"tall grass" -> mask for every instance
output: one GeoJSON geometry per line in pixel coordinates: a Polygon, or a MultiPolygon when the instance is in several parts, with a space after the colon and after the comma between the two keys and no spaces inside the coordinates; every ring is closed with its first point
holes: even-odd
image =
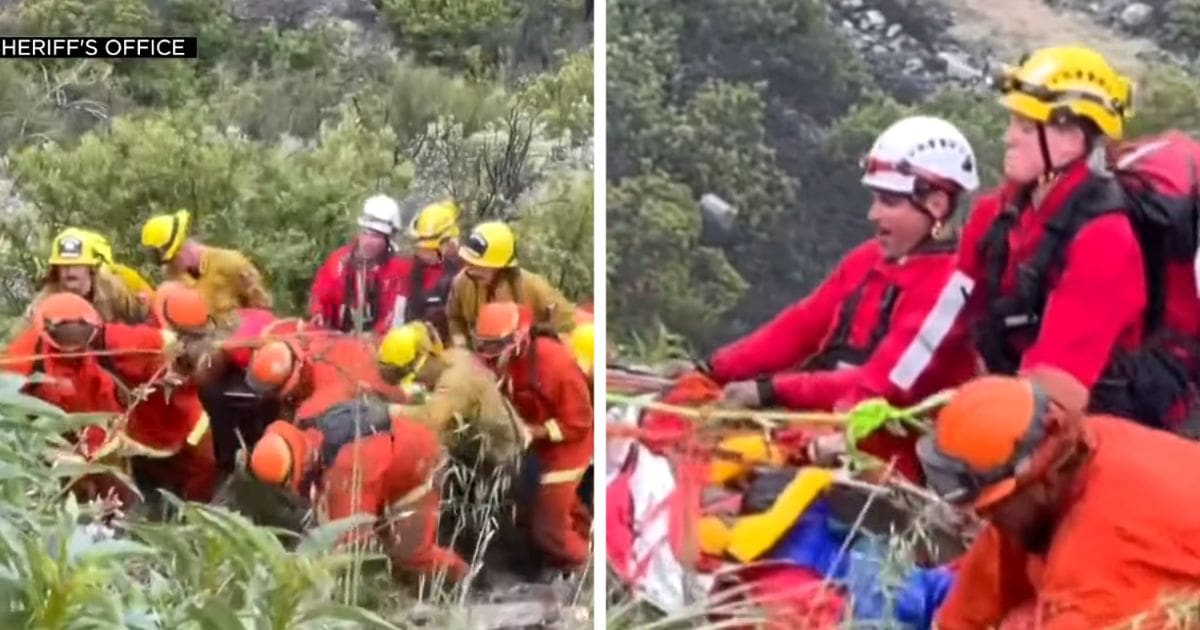
{"type": "MultiPolygon", "coordinates": [[[[469,624],[470,582],[448,589],[435,584],[418,585],[416,600],[394,581],[376,544],[343,551],[335,546],[342,534],[363,523],[360,516],[298,533],[253,524],[247,517],[219,506],[190,503],[166,495],[169,517],[153,521],[135,510],[123,515],[106,501],[80,502],[63,487],[84,475],[113,471],[102,466],[75,461],[51,465],[54,458],[72,449],[63,436],[76,427],[97,420],[94,415],[72,416],[18,392],[24,379],[0,373],[0,481],[0,627],[51,629],[115,628],[199,630],[313,628],[399,628],[422,622],[426,627],[455,628],[469,624]]],[[[472,576],[478,574],[504,508],[503,492],[486,488],[502,483],[495,479],[477,480],[476,501],[449,500],[445,507],[457,524],[484,523],[472,561],[472,576]]]]}

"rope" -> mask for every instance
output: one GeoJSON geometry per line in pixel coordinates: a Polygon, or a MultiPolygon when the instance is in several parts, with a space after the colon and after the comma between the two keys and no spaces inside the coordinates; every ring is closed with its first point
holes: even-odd
{"type": "Polygon", "coordinates": [[[701,407],[691,407],[667,404],[623,395],[608,393],[605,401],[615,404],[664,412],[708,423],[728,421],[742,421],[749,420],[768,423],[801,424],[809,424],[827,426],[844,426],[850,414],[827,412],[797,412],[743,409],[725,409],[709,405],[701,407]]]}

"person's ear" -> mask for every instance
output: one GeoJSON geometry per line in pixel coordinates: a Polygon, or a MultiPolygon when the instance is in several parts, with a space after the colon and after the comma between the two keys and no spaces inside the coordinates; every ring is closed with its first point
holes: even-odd
{"type": "Polygon", "coordinates": [[[940,190],[934,190],[927,194],[923,200],[923,204],[926,210],[932,215],[936,222],[943,223],[947,221],[951,213],[952,208],[950,196],[946,191],[940,190]]]}

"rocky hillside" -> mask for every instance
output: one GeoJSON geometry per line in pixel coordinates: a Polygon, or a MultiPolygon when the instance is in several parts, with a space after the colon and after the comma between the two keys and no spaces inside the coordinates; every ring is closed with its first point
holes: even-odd
{"type": "Polygon", "coordinates": [[[901,100],[910,101],[948,83],[981,87],[991,68],[1003,63],[1011,63],[1025,50],[1052,42],[1092,44],[1102,49],[1126,71],[1138,75],[1152,62],[1182,63],[1188,56],[1187,49],[1168,37],[1164,25],[1173,11],[1164,0],[1152,3],[1115,0],[829,0],[835,22],[867,60],[877,81],[901,100]],[[1146,35],[1152,32],[1163,34],[1153,40],[1146,35]]]}

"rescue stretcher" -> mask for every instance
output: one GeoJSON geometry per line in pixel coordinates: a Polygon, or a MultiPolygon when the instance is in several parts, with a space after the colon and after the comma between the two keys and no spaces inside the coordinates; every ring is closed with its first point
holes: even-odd
{"type": "Polygon", "coordinates": [[[731,433],[730,423],[688,422],[686,430],[666,441],[646,424],[648,415],[678,408],[661,402],[670,397],[675,382],[648,371],[609,366],[608,385],[606,471],[608,560],[611,572],[629,593],[669,616],[691,616],[698,622],[747,620],[747,625],[765,624],[768,628],[790,628],[803,618],[803,627],[833,627],[846,620],[884,622],[891,627],[926,628],[953,581],[953,560],[963,552],[977,524],[937,500],[932,494],[894,475],[870,481],[855,472],[772,463],[753,465],[736,489],[711,483],[714,441],[731,433]],[[721,511],[748,534],[732,542],[705,529],[721,511]],[[714,537],[728,546],[714,545],[714,537]]]}

